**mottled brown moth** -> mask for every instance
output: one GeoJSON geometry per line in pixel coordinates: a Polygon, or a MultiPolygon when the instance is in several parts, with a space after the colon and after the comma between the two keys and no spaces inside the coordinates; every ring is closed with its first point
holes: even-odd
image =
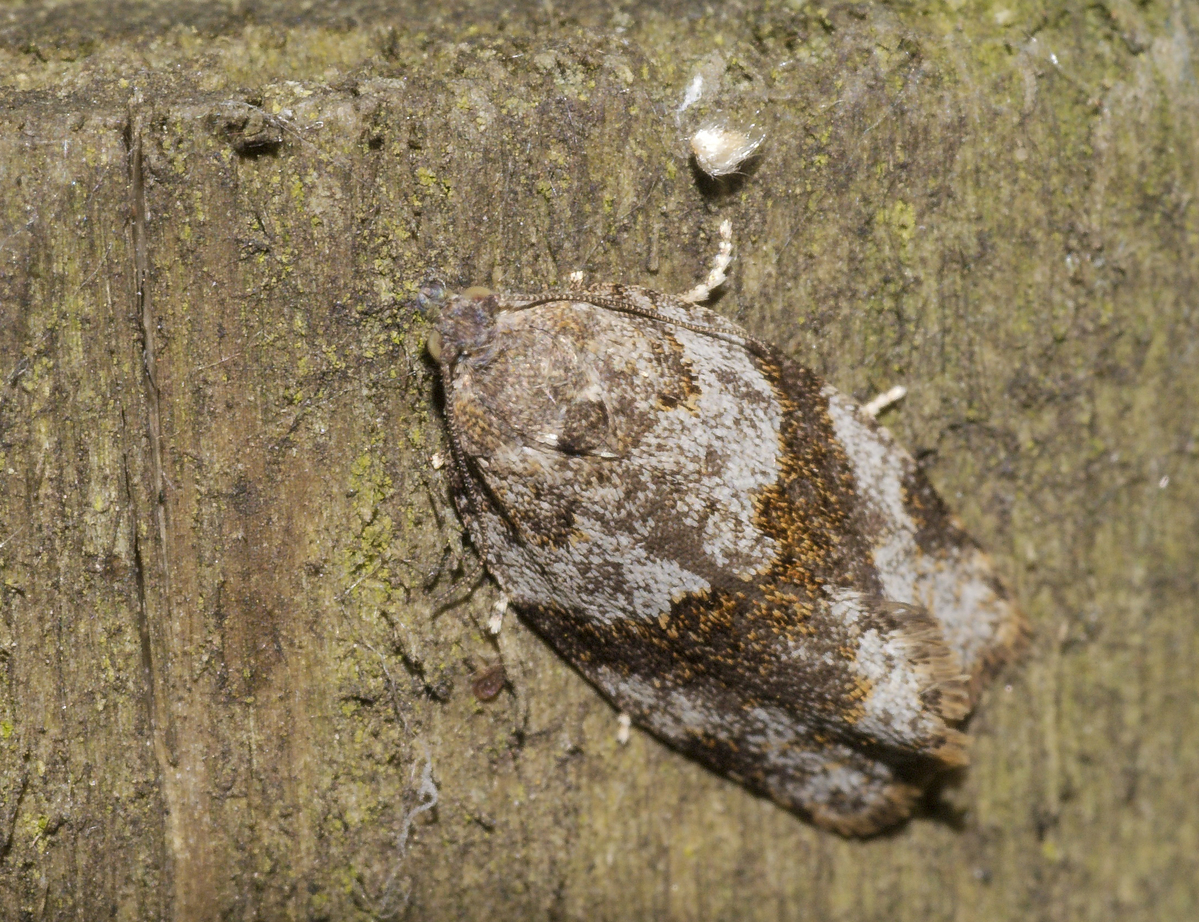
{"type": "Polygon", "coordinates": [[[737,325],[684,298],[636,287],[598,284],[533,295],[470,289],[444,301],[429,350],[439,368],[452,461],[449,472],[456,507],[487,568],[526,621],[634,722],[701,763],[842,834],[869,835],[907,816],[931,778],[968,760],[962,724],[986,683],[1009,658],[1023,635],[1023,621],[979,547],[958,526],[908,453],[859,406],[737,325]]]}

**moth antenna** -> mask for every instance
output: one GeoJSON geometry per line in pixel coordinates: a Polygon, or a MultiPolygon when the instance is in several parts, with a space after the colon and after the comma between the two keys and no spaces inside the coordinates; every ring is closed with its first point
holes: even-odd
{"type": "Polygon", "coordinates": [[[692,303],[706,302],[714,291],[726,282],[726,271],[732,260],[732,244],[731,221],[726,218],[719,226],[720,241],[718,251],[713,259],[711,268],[706,279],[694,288],[680,296],[681,300],[692,303]]]}

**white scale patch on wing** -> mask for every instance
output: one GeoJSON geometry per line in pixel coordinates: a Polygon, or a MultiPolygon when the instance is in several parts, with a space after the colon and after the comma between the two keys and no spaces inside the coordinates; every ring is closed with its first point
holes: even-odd
{"type": "MultiPolygon", "coordinates": [[[[929,678],[913,665],[904,634],[892,632],[882,633],[876,628],[867,628],[858,634],[856,655],[850,667],[869,683],[870,691],[861,704],[866,714],[854,725],[857,730],[877,741],[905,745],[943,729],[942,721],[928,711],[920,693],[929,686],[929,678]]],[[[837,621],[856,632],[869,622],[861,594],[852,590],[833,591],[830,603],[831,613],[837,621]]],[[[792,645],[789,651],[792,658],[798,662],[809,660],[812,653],[801,645],[792,645]]],[[[831,667],[845,664],[826,652],[822,661],[831,667]]]]}
{"type": "MultiPolygon", "coordinates": [[[[781,409],[771,387],[740,345],[678,328],[672,329],[697,377],[695,403],[660,411],[654,425],[621,463],[630,469],[628,475],[586,485],[585,501],[575,504],[572,539],[559,547],[507,552],[508,590],[528,602],[549,600],[575,606],[603,624],[625,616],[654,621],[683,596],[709,590],[709,581],[676,560],[652,550],[654,530],[666,524],[651,520],[668,509],[675,520],[669,524],[699,534],[706,572],[732,572],[747,578],[768,566],[775,553],[775,542],[754,523],[753,495],[777,479],[781,409]],[[621,562],[610,580],[597,579],[597,565],[621,562]]],[[[567,477],[578,459],[566,458],[540,439],[537,445],[512,445],[495,453],[489,468],[503,479],[508,502],[517,508],[535,508],[538,501],[524,484],[567,477]]],[[[643,338],[631,331],[621,333],[629,342],[619,354],[629,374],[651,379],[661,372],[643,338]]],[[[601,394],[589,389],[588,398],[599,399],[601,394]]],[[[615,318],[600,314],[609,325],[615,318]]]]}
{"type": "Polygon", "coordinates": [[[796,716],[775,707],[758,707],[748,711],[745,716],[744,745],[755,753],[766,775],[764,783],[775,798],[819,812],[823,808],[839,812],[847,800],[854,802],[862,813],[888,809],[893,795],[894,773],[888,765],[865,756],[848,745],[829,741],[815,742],[806,735],[806,729],[796,716]]]}
{"type": "Polygon", "coordinates": [[[826,742],[815,743],[807,737],[807,729],[795,714],[773,706],[725,711],[713,707],[703,690],[659,687],[639,676],[625,676],[606,666],[597,670],[594,681],[610,695],[619,699],[622,707],[640,712],[640,719],[658,735],[679,745],[699,736],[738,740],[743,749],[752,752],[763,771],[765,785],[775,796],[792,803],[813,807],[836,803],[850,796],[867,806],[883,807],[895,775],[886,764],[865,758],[847,745],[826,742]]]}
{"type": "Polygon", "coordinates": [[[744,347],[682,329],[675,333],[693,366],[699,370],[699,425],[693,424],[695,440],[704,449],[712,448],[721,463],[719,468],[706,476],[705,492],[715,493],[721,497],[720,514],[707,517],[703,539],[704,550],[720,567],[735,567],[743,579],[766,567],[775,554],[775,542],[756,525],[753,499],[761,489],[776,482],[779,476],[779,459],[782,410],[771,385],[757,369],[744,347]],[[730,393],[726,381],[738,381],[746,392],[730,393]]]}
{"type": "Polygon", "coordinates": [[[925,738],[942,728],[942,721],[924,707],[920,694],[927,683],[911,665],[906,653],[904,638],[891,633],[885,635],[874,627],[861,634],[854,664],[856,671],[871,682],[871,690],[862,703],[866,713],[856,725],[857,729],[876,740],[903,745],[910,745],[912,740],[925,738]]]}
{"type": "Polygon", "coordinates": [[[607,666],[600,666],[594,677],[595,682],[610,695],[619,697],[622,707],[638,712],[642,721],[649,724],[656,733],[678,744],[703,735],[724,739],[737,739],[754,753],[768,776],[777,776],[772,782],[795,797],[795,790],[814,779],[815,792],[809,791],[802,799],[826,799],[835,792],[854,790],[854,785],[827,775],[827,750],[822,743],[818,748],[807,737],[808,729],[796,715],[773,705],[727,711],[712,707],[711,696],[702,689],[691,689],[657,685],[638,675],[626,676],[607,666]]]}
{"type": "Polygon", "coordinates": [[[988,646],[995,641],[996,627],[1010,617],[1005,602],[996,595],[989,582],[989,569],[982,554],[973,547],[949,550],[943,555],[926,554],[916,544],[916,525],[904,507],[903,477],[915,467],[910,455],[894,442],[889,433],[864,418],[854,403],[827,385],[824,390],[836,436],[847,452],[859,493],[877,523],[873,546],[874,563],[883,585],[884,595],[890,600],[924,607],[942,624],[946,639],[967,671],[971,673],[988,646]]]}
{"type": "Polygon", "coordinates": [[[882,806],[886,801],[886,790],[894,780],[893,771],[885,763],[865,758],[858,752],[842,744],[831,744],[816,750],[803,753],[802,767],[798,766],[794,775],[781,777],[776,782],[781,790],[810,809],[818,805],[834,804],[846,797],[851,797],[869,806],[882,806]]]}
{"type": "Polygon", "coordinates": [[[596,671],[593,681],[609,695],[620,700],[622,707],[639,712],[641,720],[650,724],[654,731],[678,744],[697,735],[707,735],[722,738],[730,738],[730,715],[722,712],[705,701],[703,697],[678,688],[659,688],[648,680],[636,675],[625,676],[608,666],[601,666],[596,671]]]}
{"type": "MultiPolygon", "coordinates": [[[[636,534],[611,530],[610,524],[579,513],[573,526],[578,537],[555,549],[539,547],[533,541],[512,543],[501,520],[489,512],[483,514],[490,549],[499,559],[494,569],[504,588],[520,605],[550,604],[575,608],[586,613],[589,618],[606,624],[625,617],[654,618],[671,607],[673,601],[686,594],[706,592],[711,586],[706,579],[682,567],[676,560],[652,554],[636,534]],[[602,566],[619,560],[619,572],[604,580],[602,566]]],[[[510,478],[507,501],[518,506],[531,506],[535,500],[520,478],[510,478]]],[[[518,450],[528,456],[541,455],[534,463],[548,470],[561,459],[553,450],[525,446],[518,450]]],[[[510,476],[513,468],[510,463],[494,466],[510,476]]]]}

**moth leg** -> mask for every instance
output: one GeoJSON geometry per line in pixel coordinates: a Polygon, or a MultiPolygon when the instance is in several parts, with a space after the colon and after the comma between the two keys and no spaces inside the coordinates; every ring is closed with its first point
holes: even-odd
{"type": "Polygon", "coordinates": [[[505,593],[501,592],[499,598],[494,604],[492,613],[487,623],[488,632],[492,635],[499,635],[502,628],[503,618],[509,607],[509,598],[505,593]]]}
{"type": "MultiPolygon", "coordinates": [[[[512,731],[518,739],[527,733],[530,721],[531,706],[529,689],[532,685],[524,653],[524,645],[527,641],[527,632],[511,629],[498,633],[494,633],[492,637],[501,662],[507,673],[507,687],[512,699],[512,731]]],[[[500,601],[508,605],[510,599],[502,592],[500,601]]]]}
{"type": "Polygon", "coordinates": [[[585,273],[581,270],[577,270],[570,273],[568,277],[568,289],[572,291],[578,291],[584,289],[584,283],[585,273]]]}
{"type": "Polygon", "coordinates": [[[617,721],[618,727],[616,737],[618,744],[625,745],[629,742],[631,726],[631,718],[629,714],[622,712],[618,715],[617,721]]]}
{"type": "Polygon", "coordinates": [[[720,287],[727,280],[726,271],[732,260],[732,245],[731,220],[725,219],[719,226],[720,243],[718,251],[713,259],[711,268],[705,280],[694,288],[680,296],[683,301],[694,303],[700,303],[708,300],[714,290],[720,287]]]}
{"type": "Polygon", "coordinates": [[[902,385],[896,385],[878,395],[862,406],[862,411],[873,418],[877,418],[879,414],[906,396],[907,388],[902,385]]]}

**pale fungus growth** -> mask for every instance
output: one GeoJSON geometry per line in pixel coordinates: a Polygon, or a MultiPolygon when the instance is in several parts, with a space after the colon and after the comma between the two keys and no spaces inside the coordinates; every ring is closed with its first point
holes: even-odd
{"type": "Polygon", "coordinates": [[[738,172],[742,165],[758,151],[765,138],[764,134],[751,130],[743,131],[719,125],[711,125],[700,129],[691,136],[690,145],[696,163],[703,172],[713,177],[719,177],[738,172]]]}

